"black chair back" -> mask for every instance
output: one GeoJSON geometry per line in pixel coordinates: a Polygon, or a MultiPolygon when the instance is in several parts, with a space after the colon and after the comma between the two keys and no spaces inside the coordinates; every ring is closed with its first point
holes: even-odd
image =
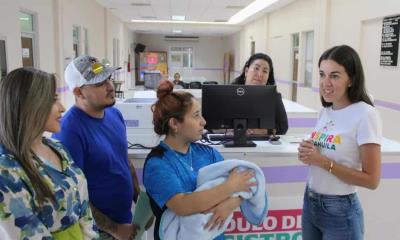
{"type": "Polygon", "coordinates": [[[194,81],[189,83],[189,88],[192,89],[201,89],[202,87],[202,83],[197,81],[194,81]]]}
{"type": "Polygon", "coordinates": [[[218,85],[218,82],[216,81],[205,81],[204,80],[203,85],[208,85],[206,84],[211,85],[218,85]]]}

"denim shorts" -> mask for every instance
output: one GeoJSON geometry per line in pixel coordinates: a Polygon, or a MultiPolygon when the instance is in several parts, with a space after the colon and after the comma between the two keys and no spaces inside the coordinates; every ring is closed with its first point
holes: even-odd
{"type": "Polygon", "coordinates": [[[345,195],[325,195],[314,192],[307,187],[305,191],[302,216],[302,232],[303,240],[362,240],[364,237],[364,231],[363,212],[360,202],[356,193],[345,195]]]}

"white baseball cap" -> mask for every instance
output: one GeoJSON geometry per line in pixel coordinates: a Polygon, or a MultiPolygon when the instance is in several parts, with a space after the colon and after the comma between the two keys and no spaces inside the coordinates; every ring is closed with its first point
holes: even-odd
{"type": "Polygon", "coordinates": [[[70,62],[65,70],[65,80],[70,90],[73,91],[75,87],[80,87],[84,85],[90,85],[100,83],[108,79],[114,71],[119,68],[112,68],[105,65],[99,62],[98,59],[90,56],[79,56],[70,62]]]}

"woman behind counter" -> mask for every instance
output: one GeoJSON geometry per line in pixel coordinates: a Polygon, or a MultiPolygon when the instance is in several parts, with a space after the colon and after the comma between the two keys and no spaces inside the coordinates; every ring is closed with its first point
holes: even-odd
{"type": "MultiPolygon", "coordinates": [[[[262,53],[256,53],[249,58],[246,62],[243,68],[241,75],[234,80],[232,84],[249,85],[257,85],[261,86],[270,85],[276,85],[274,75],[274,70],[271,58],[267,55],[262,53]]],[[[284,106],[282,100],[281,94],[278,93],[277,103],[275,117],[275,132],[271,131],[268,131],[269,134],[277,134],[282,135],[286,133],[288,129],[288,121],[286,111],[284,106]]],[[[253,133],[258,134],[266,134],[266,132],[261,130],[253,130],[253,133]]]]}

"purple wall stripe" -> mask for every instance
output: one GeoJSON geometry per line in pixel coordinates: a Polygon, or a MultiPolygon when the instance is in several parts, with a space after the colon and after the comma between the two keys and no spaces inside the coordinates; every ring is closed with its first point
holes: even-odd
{"type": "Polygon", "coordinates": [[[192,70],[196,70],[207,71],[223,71],[223,68],[192,68],[192,70]]]}
{"type": "Polygon", "coordinates": [[[302,165],[304,166],[296,166],[274,167],[263,167],[261,168],[266,178],[266,182],[269,183],[283,183],[302,182],[306,181],[308,172],[308,166],[302,165]]]}
{"type": "MultiPolygon", "coordinates": [[[[263,172],[266,177],[266,183],[286,183],[305,182],[307,179],[308,170],[308,166],[302,165],[297,165],[295,166],[268,167],[261,167],[263,172]]],[[[382,172],[381,179],[400,179],[400,163],[382,163],[382,172]]],[[[142,175],[143,168],[137,168],[137,173],[139,180],[140,184],[142,184],[142,175]]]]}
{"type": "Polygon", "coordinates": [[[290,85],[293,83],[290,81],[278,79],[276,79],[276,83],[277,82],[290,85]]]}
{"type": "Polygon", "coordinates": [[[393,110],[400,111],[400,104],[396,103],[389,102],[377,99],[375,99],[374,102],[375,105],[378,106],[388,108],[393,110]]]}
{"type": "Polygon", "coordinates": [[[62,93],[70,91],[68,90],[70,89],[66,86],[64,87],[58,87],[56,91],[59,93],[62,93]]]}
{"type": "Polygon", "coordinates": [[[315,87],[313,87],[311,88],[313,92],[319,93],[319,88],[315,87]]]}
{"type": "Polygon", "coordinates": [[[382,174],[382,178],[385,179],[399,179],[400,177],[400,163],[383,163],[382,166],[381,170],[382,174]]]}
{"type": "Polygon", "coordinates": [[[312,128],[316,125],[317,119],[318,118],[290,118],[288,119],[289,127],[292,128],[297,128],[308,127],[312,127],[312,128]]]}
{"type": "MultiPolygon", "coordinates": [[[[397,111],[400,111],[400,104],[392,102],[384,101],[385,100],[374,99],[374,104],[377,106],[386,108],[397,111]]],[[[293,84],[292,83],[291,81],[283,80],[276,80],[277,82],[289,85],[293,84]]],[[[315,87],[313,87],[310,89],[314,92],[319,93],[319,88],[315,87]]],[[[304,84],[300,83],[298,83],[299,88],[300,87],[304,87],[304,84]]]]}

